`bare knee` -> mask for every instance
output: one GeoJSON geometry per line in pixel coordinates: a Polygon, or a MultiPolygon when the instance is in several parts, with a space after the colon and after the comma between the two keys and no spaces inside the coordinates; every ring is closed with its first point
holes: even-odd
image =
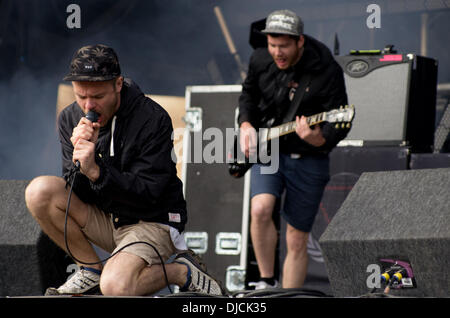
{"type": "Polygon", "coordinates": [[[264,206],[252,206],[251,213],[252,220],[254,220],[256,222],[260,222],[264,223],[269,222],[272,220],[272,210],[264,206]]]}
{"type": "Polygon", "coordinates": [[[100,288],[103,295],[110,296],[128,296],[132,295],[131,291],[129,290],[129,286],[118,279],[114,279],[108,275],[108,276],[102,274],[100,281],[100,288]]]}
{"type": "Polygon", "coordinates": [[[100,280],[100,287],[101,291],[104,295],[117,296],[136,296],[138,288],[138,284],[140,275],[146,266],[146,262],[138,256],[124,252],[120,252],[109,260],[104,267],[100,280]]]}
{"type": "Polygon", "coordinates": [[[100,280],[100,289],[103,295],[112,296],[135,296],[135,290],[134,286],[130,280],[124,278],[121,274],[117,275],[113,273],[103,271],[100,280]]]}
{"type": "Polygon", "coordinates": [[[51,203],[53,198],[57,192],[57,187],[63,185],[64,183],[63,179],[57,177],[49,176],[41,176],[34,179],[30,182],[26,188],[25,193],[25,201],[27,206],[29,210],[32,215],[38,218],[44,217],[48,207],[51,203]]]}
{"type": "Polygon", "coordinates": [[[251,207],[251,214],[252,220],[257,222],[260,223],[264,223],[271,222],[272,220],[273,205],[271,202],[267,202],[267,200],[261,200],[255,199],[257,200],[252,200],[251,207]]]}

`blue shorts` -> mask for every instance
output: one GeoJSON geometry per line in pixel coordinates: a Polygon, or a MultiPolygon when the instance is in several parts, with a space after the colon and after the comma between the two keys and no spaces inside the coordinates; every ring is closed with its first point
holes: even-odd
{"type": "Polygon", "coordinates": [[[329,158],[326,156],[320,157],[310,156],[306,156],[296,159],[291,158],[290,155],[280,154],[279,161],[279,167],[276,173],[268,174],[261,174],[261,168],[264,165],[256,164],[252,166],[251,173],[251,198],[258,194],[271,194],[280,199],[286,189],[284,203],[281,210],[281,214],[290,225],[301,231],[309,233],[311,231],[321,200],[326,185],[329,180],[329,158]]]}

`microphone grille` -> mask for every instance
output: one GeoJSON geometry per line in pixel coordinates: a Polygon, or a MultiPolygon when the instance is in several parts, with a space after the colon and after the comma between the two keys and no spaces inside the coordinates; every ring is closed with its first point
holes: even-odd
{"type": "Polygon", "coordinates": [[[86,118],[92,122],[97,122],[98,118],[98,114],[96,112],[92,111],[88,111],[87,115],[86,113],[86,118]]]}

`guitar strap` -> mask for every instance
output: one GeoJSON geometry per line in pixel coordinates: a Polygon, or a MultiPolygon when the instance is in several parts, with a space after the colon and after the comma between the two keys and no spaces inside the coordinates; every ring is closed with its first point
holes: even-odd
{"type": "Polygon", "coordinates": [[[292,101],[288,110],[283,118],[282,122],[280,123],[285,123],[294,120],[294,117],[297,112],[297,111],[305,93],[305,92],[309,85],[311,80],[311,75],[308,73],[304,74],[302,74],[300,78],[298,87],[297,87],[292,101]]]}

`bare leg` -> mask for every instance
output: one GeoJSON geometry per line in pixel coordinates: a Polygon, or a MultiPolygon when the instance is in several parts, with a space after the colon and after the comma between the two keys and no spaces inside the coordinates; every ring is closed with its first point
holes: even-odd
{"type": "MultiPolygon", "coordinates": [[[[107,262],[103,271],[100,282],[100,286],[101,290],[104,295],[127,296],[134,296],[152,294],[162,289],[167,285],[162,267],[159,263],[150,266],[141,258],[133,254],[125,252],[119,252],[107,262]]],[[[175,284],[181,287],[184,285],[187,279],[187,266],[177,263],[165,264],[166,271],[168,276],[169,284],[175,284]]]]}
{"type": "MultiPolygon", "coordinates": [[[[25,193],[26,204],[31,214],[39,224],[44,232],[62,249],[66,250],[64,239],[64,227],[65,213],[69,191],[65,187],[65,180],[59,177],[51,176],[42,176],[33,179],[27,187],[25,193]]],[[[72,192],[71,202],[67,225],[67,237],[70,250],[77,258],[87,262],[94,262],[99,261],[97,254],[81,230],[86,225],[88,212],[87,205],[83,202],[72,192]]],[[[101,269],[101,264],[91,266],[91,267],[101,269]]]]}
{"type": "Polygon", "coordinates": [[[276,201],[276,197],[270,194],[260,194],[253,197],[251,201],[251,223],[250,227],[252,242],[261,277],[274,277],[274,267],[277,238],[277,231],[274,223],[272,219],[272,213],[276,201]]]}
{"type": "Polygon", "coordinates": [[[308,233],[303,232],[287,224],[286,234],[287,252],[283,268],[283,279],[282,284],[283,288],[299,288],[303,285],[306,275],[308,263],[307,247],[308,237],[308,233]]]}

